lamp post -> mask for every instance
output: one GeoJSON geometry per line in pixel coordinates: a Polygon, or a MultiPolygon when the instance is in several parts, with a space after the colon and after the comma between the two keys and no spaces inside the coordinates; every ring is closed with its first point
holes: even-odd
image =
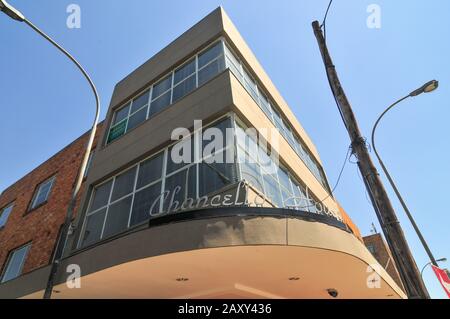
{"type": "Polygon", "coordinates": [[[67,210],[64,222],[62,226],[60,238],[57,240],[54,260],[53,260],[47,285],[44,295],[44,299],[50,299],[53,290],[54,282],[60,260],[63,254],[64,242],[67,235],[75,207],[77,198],[83,179],[94,140],[100,112],[100,99],[95,86],[93,82],[87,73],[76,59],[63,48],[32,23],[19,11],[13,7],[4,0],[0,0],[0,10],[15,20],[25,23],[54,46],[72,61],[81,72],[88,82],[94,94],[96,102],[96,107],[94,120],[91,128],[89,137],[78,174],[77,178],[67,210]]]}
{"type": "Polygon", "coordinates": [[[407,98],[434,91],[438,86],[438,81],[433,80],[426,83],[406,96],[398,100],[389,106],[378,118],[372,130],[371,140],[373,148],[377,158],[393,189],[408,217],[421,242],[427,253],[429,257],[432,264],[438,266],[436,261],[424,238],[407,206],[400,193],[387,169],[379,155],[375,143],[375,132],[378,125],[383,116],[390,110],[399,103],[407,98]]]}
{"type": "MultiPolygon", "coordinates": [[[[431,263],[432,265],[432,262],[428,262],[422,269],[421,271],[421,275],[423,278],[423,273],[426,267],[430,265],[431,263]]],[[[441,259],[437,259],[436,262],[446,262],[447,260],[447,258],[439,258],[441,259]]]]}

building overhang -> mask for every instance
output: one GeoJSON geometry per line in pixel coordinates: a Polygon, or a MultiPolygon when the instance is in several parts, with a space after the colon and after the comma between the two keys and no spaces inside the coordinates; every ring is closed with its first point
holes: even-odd
{"type": "MultiPolygon", "coordinates": [[[[62,261],[52,298],[330,298],[326,289],[336,289],[339,293],[338,298],[405,298],[404,294],[358,239],[337,221],[330,217],[282,209],[250,207],[228,207],[192,212],[189,219],[182,212],[178,215],[181,219],[169,215],[155,220],[145,227],[77,252],[62,261]],[[66,281],[71,272],[66,272],[69,265],[79,265],[81,272],[81,288],[69,288],[66,281]]],[[[48,272],[47,267],[15,279],[13,284],[0,285],[0,296],[4,298],[42,298],[48,272]],[[31,286],[25,285],[26,281],[33,282],[31,286]]]]}

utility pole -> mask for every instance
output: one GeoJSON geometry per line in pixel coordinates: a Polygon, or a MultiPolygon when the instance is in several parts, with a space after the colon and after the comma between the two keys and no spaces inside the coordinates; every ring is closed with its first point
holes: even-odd
{"type": "Polygon", "coordinates": [[[352,151],[358,161],[358,166],[360,170],[380,224],[397,266],[408,298],[415,299],[420,298],[425,299],[430,298],[427,291],[398,220],[378,173],[370,157],[365,140],[361,134],[354,113],[341,85],[333,63],[327,48],[321,28],[318,21],[314,21],[312,25],[319,47],[333,94],[336,100],[343,120],[351,140],[352,151]]]}

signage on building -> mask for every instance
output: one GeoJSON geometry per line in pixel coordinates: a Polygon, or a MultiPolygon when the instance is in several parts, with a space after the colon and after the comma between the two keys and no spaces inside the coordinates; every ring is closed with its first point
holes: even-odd
{"type": "Polygon", "coordinates": [[[116,139],[124,134],[126,129],[127,123],[127,121],[122,121],[122,122],[112,128],[111,129],[108,136],[108,143],[116,139]]]}
{"type": "MultiPolygon", "coordinates": [[[[254,199],[250,201],[247,195],[249,184],[244,180],[231,186],[227,191],[211,196],[205,196],[195,199],[187,197],[181,201],[176,199],[183,188],[177,185],[172,191],[166,191],[158,196],[153,202],[150,208],[150,217],[159,217],[164,215],[192,210],[208,208],[214,208],[236,206],[250,206],[263,207],[267,199],[264,194],[257,193],[254,199]],[[160,200],[167,204],[167,208],[161,212],[158,212],[157,206],[160,205],[160,200]]],[[[285,208],[302,210],[307,212],[309,207],[314,205],[316,214],[325,215],[336,219],[341,222],[343,221],[339,214],[331,211],[324,205],[320,202],[316,202],[307,195],[307,198],[298,199],[299,204],[287,205],[284,203],[285,208]]],[[[297,199],[296,197],[293,197],[289,200],[297,199]]]]}
{"type": "Polygon", "coordinates": [[[432,264],[432,268],[441,284],[447,295],[450,299],[450,279],[448,274],[445,270],[441,269],[440,268],[433,265],[432,264]]]}

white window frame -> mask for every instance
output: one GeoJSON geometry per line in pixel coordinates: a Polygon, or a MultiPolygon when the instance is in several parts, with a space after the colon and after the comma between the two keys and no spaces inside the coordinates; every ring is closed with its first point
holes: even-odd
{"type": "Polygon", "coordinates": [[[12,280],[18,277],[22,274],[24,264],[27,257],[31,248],[32,243],[31,242],[16,248],[15,249],[10,251],[6,260],[6,262],[2,272],[1,277],[0,283],[4,283],[8,281],[12,280]],[[11,262],[14,256],[14,254],[21,250],[22,249],[26,249],[26,251],[20,263],[19,269],[16,276],[5,281],[4,278],[5,276],[8,272],[10,270],[11,262]]]}
{"type": "Polygon", "coordinates": [[[38,185],[35,190],[31,203],[29,210],[32,210],[47,202],[49,197],[52,190],[56,175],[53,175],[53,176],[49,178],[38,184],[38,185]],[[50,183],[50,186],[45,197],[45,200],[38,204],[36,204],[36,200],[38,199],[41,192],[43,186],[47,184],[48,183],[50,183]]]}
{"type": "Polygon", "coordinates": [[[4,221],[3,225],[0,224],[0,229],[4,228],[5,227],[10,215],[11,215],[15,203],[13,201],[5,206],[0,210],[0,220],[4,217],[5,211],[9,209],[8,215],[4,221]]]}

